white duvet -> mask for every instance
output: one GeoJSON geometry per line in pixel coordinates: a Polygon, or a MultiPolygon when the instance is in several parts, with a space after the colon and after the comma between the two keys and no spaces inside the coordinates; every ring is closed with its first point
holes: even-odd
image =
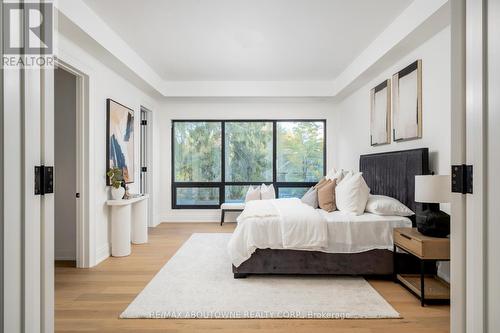
{"type": "Polygon", "coordinates": [[[259,200],[247,202],[244,210],[237,220],[238,225],[231,238],[228,245],[228,251],[234,265],[238,266],[249,258],[257,248],[312,250],[319,250],[326,249],[328,245],[328,233],[326,219],[319,211],[303,203],[296,198],[288,199],[259,200]]]}
{"type": "Polygon", "coordinates": [[[320,209],[316,209],[304,204],[298,199],[278,199],[274,200],[251,201],[247,203],[244,211],[238,218],[238,225],[233,234],[228,245],[228,250],[232,263],[237,267],[252,256],[257,248],[310,250],[331,253],[357,253],[377,249],[393,250],[393,229],[400,227],[411,227],[412,223],[409,218],[397,216],[383,216],[367,213],[357,216],[337,211],[328,213],[320,209]]]}

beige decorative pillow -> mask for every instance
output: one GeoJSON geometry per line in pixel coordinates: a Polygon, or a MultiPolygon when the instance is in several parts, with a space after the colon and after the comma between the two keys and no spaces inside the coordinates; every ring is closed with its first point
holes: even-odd
{"type": "Polygon", "coordinates": [[[313,188],[316,189],[317,189],[321,186],[326,182],[327,182],[327,179],[324,177],[321,179],[320,180],[316,185],[315,184],[313,188]]]}
{"type": "Polygon", "coordinates": [[[335,198],[335,194],[336,180],[328,180],[322,183],[317,187],[319,207],[324,210],[328,212],[332,212],[332,211],[336,210],[335,198]]]}

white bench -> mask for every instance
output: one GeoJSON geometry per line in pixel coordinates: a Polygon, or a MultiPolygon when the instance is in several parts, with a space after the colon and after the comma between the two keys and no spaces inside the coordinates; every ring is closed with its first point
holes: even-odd
{"type": "Polygon", "coordinates": [[[243,211],[245,207],[245,203],[243,202],[241,203],[223,203],[221,206],[221,218],[220,225],[222,225],[224,223],[225,215],[226,212],[239,212],[243,211]]]}

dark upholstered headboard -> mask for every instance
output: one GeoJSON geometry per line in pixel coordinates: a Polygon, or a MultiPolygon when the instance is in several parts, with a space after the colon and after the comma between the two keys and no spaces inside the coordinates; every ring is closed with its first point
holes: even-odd
{"type": "Polygon", "coordinates": [[[420,205],[415,202],[414,191],[415,193],[415,176],[429,174],[429,153],[428,148],[417,149],[382,153],[363,155],[360,156],[360,170],[363,174],[364,178],[371,190],[370,194],[386,195],[397,199],[415,212],[421,209],[420,205]]]}

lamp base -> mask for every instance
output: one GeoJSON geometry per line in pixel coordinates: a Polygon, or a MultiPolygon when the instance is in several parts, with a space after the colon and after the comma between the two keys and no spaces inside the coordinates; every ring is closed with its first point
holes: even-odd
{"type": "Polygon", "coordinates": [[[450,233],[450,215],[443,212],[438,209],[428,209],[416,214],[416,219],[417,229],[421,234],[432,237],[437,237],[442,238],[447,237],[450,233]]]}

